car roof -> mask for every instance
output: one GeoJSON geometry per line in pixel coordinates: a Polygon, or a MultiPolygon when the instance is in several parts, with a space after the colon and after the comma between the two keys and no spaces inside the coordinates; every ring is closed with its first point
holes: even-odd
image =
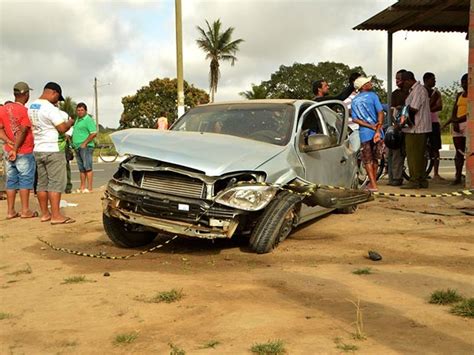
{"type": "Polygon", "coordinates": [[[211,103],[205,104],[200,106],[211,106],[219,105],[240,104],[253,104],[257,103],[268,104],[293,104],[300,100],[292,99],[257,99],[253,100],[240,100],[226,101],[211,103]]]}

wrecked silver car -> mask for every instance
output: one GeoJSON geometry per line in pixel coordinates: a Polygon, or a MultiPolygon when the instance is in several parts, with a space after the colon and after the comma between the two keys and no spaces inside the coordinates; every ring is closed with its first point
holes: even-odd
{"type": "Polygon", "coordinates": [[[313,185],[318,184],[357,188],[358,184],[356,151],[352,144],[351,135],[358,134],[347,127],[347,107],[340,101],[317,103],[306,100],[252,100],[204,105],[191,109],[176,122],[168,132],[149,129],[130,129],[113,133],[111,137],[118,153],[128,155],[108,184],[103,202],[103,222],[106,233],[118,246],[135,247],[151,243],[158,232],[162,232],[200,238],[230,238],[236,234],[249,236],[250,249],[258,253],[268,253],[288,236],[294,227],[336,209],[344,213],[353,213],[358,203],[366,202],[371,196],[363,191],[330,189],[313,185]]]}

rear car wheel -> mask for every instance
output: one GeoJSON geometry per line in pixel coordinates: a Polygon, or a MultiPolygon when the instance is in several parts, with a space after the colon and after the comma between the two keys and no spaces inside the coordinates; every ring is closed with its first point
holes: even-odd
{"type": "Polygon", "coordinates": [[[297,216],[297,205],[301,200],[301,196],[285,191],[276,196],[270,203],[259,218],[252,232],[249,243],[250,248],[255,252],[259,254],[268,253],[287,237],[291,232],[297,216]]]}
{"type": "Polygon", "coordinates": [[[115,244],[121,247],[131,248],[143,246],[148,244],[152,242],[155,238],[157,234],[156,232],[144,231],[139,231],[137,225],[129,224],[122,221],[116,218],[110,217],[104,214],[103,215],[103,225],[107,235],[115,244]]]}

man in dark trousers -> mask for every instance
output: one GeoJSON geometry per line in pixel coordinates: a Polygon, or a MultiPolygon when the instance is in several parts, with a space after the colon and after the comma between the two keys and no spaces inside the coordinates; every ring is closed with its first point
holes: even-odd
{"type": "MultiPolygon", "coordinates": [[[[405,158],[404,140],[401,147],[397,149],[388,149],[388,157],[389,179],[388,185],[394,186],[398,186],[402,185],[403,181],[403,169],[405,158]]],[[[405,101],[408,96],[408,91],[403,88],[402,74],[407,71],[404,69],[400,69],[396,74],[395,81],[397,88],[392,92],[391,101],[391,105],[393,116],[391,117],[395,117],[400,110],[405,104],[405,101]]],[[[402,139],[403,141],[403,134],[402,139]]]]}
{"type": "Polygon", "coordinates": [[[409,105],[409,116],[410,126],[402,129],[405,135],[405,147],[410,176],[410,180],[408,184],[401,187],[407,189],[428,188],[428,180],[425,172],[426,162],[425,152],[427,139],[427,136],[432,130],[430,108],[430,103],[428,93],[424,86],[417,80],[412,72],[408,71],[402,74],[403,87],[410,92],[404,104],[409,105]]]}

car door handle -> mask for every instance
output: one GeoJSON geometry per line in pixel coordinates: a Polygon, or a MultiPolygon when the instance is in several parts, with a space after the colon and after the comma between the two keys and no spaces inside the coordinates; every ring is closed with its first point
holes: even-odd
{"type": "Polygon", "coordinates": [[[346,157],[342,157],[340,161],[341,164],[345,164],[347,162],[347,158],[346,157]]]}

